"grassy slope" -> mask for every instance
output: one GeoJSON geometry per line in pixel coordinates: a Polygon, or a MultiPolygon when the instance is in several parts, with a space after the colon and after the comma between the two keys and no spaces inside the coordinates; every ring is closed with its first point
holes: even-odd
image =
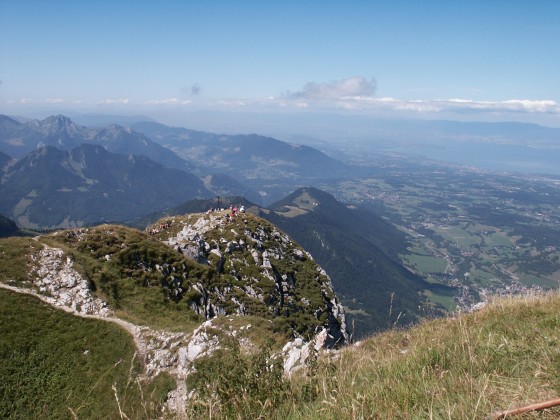
{"type": "MultiPolygon", "coordinates": [[[[277,384],[282,389],[276,396],[248,393],[243,377],[252,377],[256,370],[260,375],[258,360],[231,356],[217,363],[216,385],[228,384],[233,401],[200,402],[193,416],[217,417],[234,413],[247,418],[265,417],[300,418],[483,418],[494,411],[560,396],[560,295],[549,295],[545,297],[499,301],[485,310],[453,319],[442,319],[423,323],[412,329],[391,331],[371,337],[358,346],[345,348],[334,363],[322,359],[312,366],[311,372],[277,384]],[[232,368],[244,364],[248,367],[237,377],[232,368]]],[[[127,385],[128,379],[135,376],[138,368],[132,363],[133,345],[126,333],[107,323],[77,318],[51,308],[30,297],[0,291],[0,378],[0,417],[37,417],[46,413],[52,418],[69,417],[69,408],[80,411],[78,417],[117,417],[116,401],[110,386],[115,382],[123,410],[132,418],[144,416],[141,397],[137,394],[135,382],[127,385]]],[[[14,241],[25,245],[19,250],[38,246],[34,240],[20,238],[0,240],[0,271],[4,277],[18,283],[28,261],[27,252],[15,252],[9,244],[14,241]]],[[[169,383],[160,377],[153,399],[158,402],[169,383]]],[[[559,418],[560,412],[558,408],[539,415],[547,418],[559,418]]],[[[152,392],[145,388],[144,399],[149,401],[152,392]]],[[[264,363],[265,372],[270,372],[270,364],[264,363]]]]}
{"type": "Polygon", "coordinates": [[[72,418],[73,413],[79,418],[119,418],[119,409],[113,388],[115,386],[121,408],[130,418],[150,418],[170,388],[174,388],[174,381],[162,375],[150,384],[136,382],[141,366],[133,357],[135,350],[132,338],[118,326],[103,321],[79,318],[52,307],[35,298],[0,289],[0,361],[0,418],[72,418]]]}
{"type": "MultiPolygon", "coordinates": [[[[329,362],[322,358],[310,369],[313,374],[301,374],[289,381],[282,400],[275,404],[273,399],[250,412],[250,401],[245,400],[242,389],[237,393],[235,399],[211,405],[204,415],[218,416],[231,414],[232,401],[242,418],[255,418],[259,416],[270,418],[433,418],[463,419],[486,418],[490,413],[560,396],[560,295],[550,295],[539,299],[503,300],[480,312],[461,316],[456,319],[442,319],[426,322],[411,329],[390,331],[373,336],[358,345],[343,349],[337,360],[329,362]]],[[[528,414],[521,418],[560,418],[560,407],[541,412],[528,414]]]]}
{"type": "Polygon", "coordinates": [[[52,246],[61,248],[71,255],[75,263],[75,268],[88,278],[95,287],[98,295],[108,302],[110,307],[115,310],[118,316],[133,323],[172,330],[189,331],[198,326],[201,321],[183,301],[173,301],[167,298],[161,280],[167,278],[154,268],[157,264],[167,267],[170,272],[188,273],[192,278],[205,278],[210,273],[208,269],[187,259],[169,247],[151,238],[143,232],[116,225],[102,225],[97,227],[83,230],[83,237],[79,239],[69,231],[62,231],[48,236],[44,236],[40,239],[52,246]],[[105,261],[104,255],[111,255],[111,261],[105,261]]]}
{"type": "MultiPolygon", "coordinates": [[[[481,418],[494,411],[560,396],[560,296],[552,295],[545,298],[518,300],[503,300],[483,311],[459,317],[428,322],[408,331],[392,331],[371,338],[358,347],[348,348],[336,364],[337,378],[327,377],[320,381],[322,400],[297,411],[307,417],[322,411],[329,416],[344,418],[370,416],[374,413],[382,418],[405,417],[434,418],[481,418]]],[[[550,411],[550,418],[558,418],[560,410],[550,411]]]]}
{"type": "Polygon", "coordinates": [[[90,228],[81,243],[66,235],[69,231],[41,237],[38,242],[29,238],[10,237],[0,239],[0,281],[15,286],[31,287],[29,272],[36,263],[31,257],[33,253],[41,249],[43,241],[51,246],[63,249],[74,260],[74,268],[89,280],[99,296],[109,303],[110,307],[117,312],[118,316],[134,323],[172,330],[191,331],[202,321],[182,302],[174,302],[165,298],[163,290],[159,285],[161,275],[155,270],[144,270],[141,264],[145,261],[152,265],[159,264],[166,264],[171,268],[176,266],[196,277],[203,277],[208,270],[184,258],[165,245],[151,239],[141,232],[119,226],[105,225],[98,228],[90,228]],[[113,261],[104,261],[103,256],[109,254],[114,256],[113,261]],[[139,287],[147,283],[155,287],[139,287]],[[121,243],[128,243],[127,247],[121,247],[121,243]]]}

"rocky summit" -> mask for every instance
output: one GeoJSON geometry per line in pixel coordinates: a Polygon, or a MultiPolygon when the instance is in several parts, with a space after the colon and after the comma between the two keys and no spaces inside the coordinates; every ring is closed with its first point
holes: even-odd
{"type": "Polygon", "coordinates": [[[323,328],[328,332],[327,347],[346,342],[348,338],[346,331],[344,312],[333,291],[331,281],[325,271],[313,261],[312,256],[292,241],[290,237],[268,222],[251,214],[227,211],[210,211],[205,214],[198,214],[175,217],[157,223],[146,229],[152,236],[162,241],[188,258],[198,263],[212,267],[217,275],[205,282],[194,279],[186,285],[175,276],[169,286],[177,299],[187,296],[186,300],[192,310],[207,319],[220,315],[257,315],[275,322],[283,329],[308,339],[323,328]]]}
{"type": "MultiPolygon", "coordinates": [[[[202,372],[197,366],[215,353],[229,349],[233,340],[247,353],[259,351],[265,341],[273,344],[274,360],[281,361],[284,372],[290,374],[306,364],[316,352],[342,345],[348,341],[344,311],[333,291],[330,278],[308,253],[274,225],[254,215],[239,211],[221,210],[162,219],[142,231],[114,224],[64,230],[32,238],[8,238],[0,240],[0,287],[15,292],[28,294],[77,316],[109,322],[127,330],[134,340],[135,356],[140,363],[137,380],[147,384],[160,382],[164,373],[175,383],[164,398],[166,413],[181,415],[193,394],[193,388],[188,386],[191,375],[202,372]]],[[[78,351],[82,358],[95,351],[94,344],[78,351]]]]}

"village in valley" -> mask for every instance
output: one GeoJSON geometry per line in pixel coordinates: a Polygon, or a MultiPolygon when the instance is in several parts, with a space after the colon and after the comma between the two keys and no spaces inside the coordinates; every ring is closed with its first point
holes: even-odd
{"type": "Polygon", "coordinates": [[[459,309],[468,310],[493,295],[526,294],[560,287],[560,179],[556,177],[532,175],[500,174],[450,164],[420,160],[414,163],[400,157],[388,160],[385,173],[358,180],[346,180],[326,187],[341,200],[369,207],[408,234],[410,241],[409,252],[399,256],[406,267],[431,282],[451,286],[456,290],[452,296],[427,291],[429,300],[452,310],[459,309]]]}

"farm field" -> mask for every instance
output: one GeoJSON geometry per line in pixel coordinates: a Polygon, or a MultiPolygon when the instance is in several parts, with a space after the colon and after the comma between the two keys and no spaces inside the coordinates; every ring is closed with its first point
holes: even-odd
{"type": "MultiPolygon", "coordinates": [[[[409,240],[408,253],[400,255],[401,261],[405,266],[431,283],[439,283],[456,287],[457,292],[453,299],[430,292],[425,295],[434,303],[447,307],[468,307],[492,294],[518,294],[534,290],[559,288],[560,282],[560,178],[548,176],[501,174],[430,161],[411,162],[402,157],[387,159],[385,171],[378,171],[375,176],[340,181],[322,187],[343,201],[366,207],[376,212],[408,234],[409,240]]],[[[381,159],[377,164],[383,166],[381,159]]]]}

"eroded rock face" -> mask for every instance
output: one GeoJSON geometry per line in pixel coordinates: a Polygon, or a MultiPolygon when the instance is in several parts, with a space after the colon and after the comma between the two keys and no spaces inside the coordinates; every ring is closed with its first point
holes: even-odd
{"type": "Polygon", "coordinates": [[[66,257],[61,249],[46,247],[32,256],[37,264],[31,275],[33,279],[33,285],[38,288],[39,292],[45,296],[45,300],[55,306],[71,308],[75,312],[79,314],[106,316],[110,313],[106,303],[93,295],[89,288],[88,281],[79,273],[73,267],[73,263],[69,257],[66,257]]]}
{"type": "Polygon", "coordinates": [[[212,212],[173,218],[174,233],[164,236],[164,242],[194,261],[207,263],[221,275],[220,280],[210,284],[198,282],[185,292],[190,296],[189,307],[207,319],[220,315],[231,314],[264,316],[270,319],[280,317],[289,324],[293,316],[304,324],[297,326],[299,334],[308,340],[324,328],[327,332],[326,347],[332,347],[345,343],[348,339],[344,311],[334,293],[330,279],[324,270],[316,264],[310,254],[303,250],[284,233],[268,222],[248,213],[227,217],[225,212],[212,212]]]}
{"type": "Polygon", "coordinates": [[[311,341],[306,342],[299,337],[283,346],[282,352],[284,371],[288,376],[298,370],[306,367],[310,363],[312,358],[317,356],[320,351],[325,348],[329,337],[327,330],[323,328],[311,341]]]}
{"type": "Polygon", "coordinates": [[[182,333],[175,333],[164,331],[158,331],[143,327],[141,333],[147,344],[146,363],[145,372],[150,376],[155,376],[162,371],[166,371],[172,374],[177,378],[185,379],[192,370],[193,363],[200,357],[211,355],[219,346],[219,339],[215,333],[217,329],[212,325],[212,321],[207,321],[202,324],[190,334],[182,333]]]}

